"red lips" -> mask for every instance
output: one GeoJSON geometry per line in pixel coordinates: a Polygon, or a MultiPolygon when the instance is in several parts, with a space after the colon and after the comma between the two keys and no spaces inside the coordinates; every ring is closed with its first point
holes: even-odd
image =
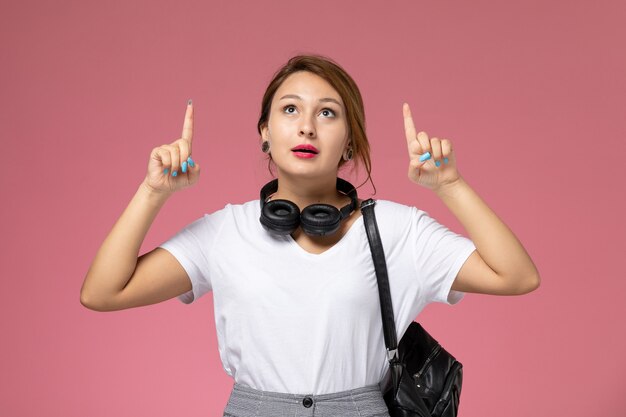
{"type": "Polygon", "coordinates": [[[307,144],[303,144],[295,147],[291,149],[293,152],[297,152],[310,153],[317,154],[320,152],[314,146],[307,144]]]}

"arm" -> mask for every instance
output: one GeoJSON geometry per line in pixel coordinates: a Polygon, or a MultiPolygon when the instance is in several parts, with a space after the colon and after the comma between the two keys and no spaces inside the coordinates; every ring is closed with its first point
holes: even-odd
{"type": "Polygon", "coordinates": [[[457,218],[467,231],[477,250],[472,253],[461,268],[451,288],[458,291],[499,295],[517,295],[527,293],[537,288],[540,283],[539,273],[526,251],[516,237],[459,174],[456,165],[456,157],[449,139],[430,138],[424,131],[416,132],[409,106],[405,103],[403,107],[405,130],[410,161],[408,175],[411,181],[434,191],[457,218]]]}
{"type": "Polygon", "coordinates": [[[189,100],[185,115],[182,137],[171,144],[154,148],[150,155],[147,174],[130,203],[113,227],[98,251],[87,273],[81,289],[80,300],[85,307],[99,311],[111,311],[157,303],[179,295],[191,290],[191,282],[186,272],[173,255],[161,248],[157,248],[150,252],[138,257],[138,252],[147,233],[158,213],[169,197],[177,191],[195,184],[199,177],[201,167],[190,158],[193,133],[193,106],[189,100]],[[177,173],[182,167],[181,174],[177,173]]]}
{"type": "Polygon", "coordinates": [[[138,258],[139,249],[151,225],[169,195],[155,192],[143,182],[128,206],[115,224],[98,251],[87,273],[81,289],[80,300],[85,307],[98,311],[110,311],[156,303],[179,295],[191,289],[191,284],[184,269],[169,252],[158,248],[138,258]]]}
{"type": "Polygon", "coordinates": [[[459,291],[501,295],[515,295],[528,293],[539,287],[540,281],[539,273],[531,259],[520,242],[512,232],[487,205],[462,177],[453,183],[434,189],[436,193],[464,227],[475,245],[477,250],[471,255],[460,270],[454,283],[452,289],[459,291]]]}

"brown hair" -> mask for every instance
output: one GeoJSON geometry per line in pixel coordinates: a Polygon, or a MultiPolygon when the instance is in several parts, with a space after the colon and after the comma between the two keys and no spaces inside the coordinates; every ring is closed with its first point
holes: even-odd
{"type": "MultiPolygon", "coordinates": [[[[369,180],[375,188],[371,176],[370,148],[365,129],[365,116],[363,102],[358,86],[346,71],[331,59],[320,55],[299,55],[293,57],[275,73],[264,94],[262,101],[261,112],[257,126],[257,130],[261,135],[261,129],[268,123],[271,105],[275,93],[283,82],[292,74],[301,71],[306,71],[317,75],[329,83],[338,93],[342,99],[345,107],[348,126],[348,133],[354,157],[362,163],[367,173],[367,178],[359,187],[369,180]]],[[[338,167],[343,166],[345,162],[342,158],[338,167]]],[[[269,157],[268,167],[272,163],[269,157]]]]}

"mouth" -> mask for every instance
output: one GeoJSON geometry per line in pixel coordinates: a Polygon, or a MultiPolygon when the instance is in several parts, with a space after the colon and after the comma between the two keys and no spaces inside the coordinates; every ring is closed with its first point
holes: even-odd
{"type": "Polygon", "coordinates": [[[320,152],[315,147],[311,145],[306,144],[304,145],[299,145],[291,149],[293,153],[302,154],[306,154],[312,156],[316,155],[320,152]]]}

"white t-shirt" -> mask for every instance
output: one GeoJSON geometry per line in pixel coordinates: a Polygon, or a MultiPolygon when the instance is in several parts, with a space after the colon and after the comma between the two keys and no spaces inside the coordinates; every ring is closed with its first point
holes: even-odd
{"type": "MultiPolygon", "coordinates": [[[[316,395],[342,391],[379,383],[388,370],[376,276],[362,216],[357,219],[339,242],[321,254],[311,254],[300,247],[290,235],[277,237],[265,230],[259,221],[260,203],[256,200],[238,205],[228,205],[189,224],[160,246],[173,254],[185,269],[192,284],[192,291],[177,297],[184,303],[190,303],[212,290],[219,352],[225,370],[238,383],[260,390],[299,394],[306,393],[316,395]]],[[[422,210],[379,199],[374,207],[386,258],[398,341],[422,309],[430,302],[457,303],[465,293],[449,290],[461,266],[475,249],[473,242],[441,225],[422,210]]]]}

